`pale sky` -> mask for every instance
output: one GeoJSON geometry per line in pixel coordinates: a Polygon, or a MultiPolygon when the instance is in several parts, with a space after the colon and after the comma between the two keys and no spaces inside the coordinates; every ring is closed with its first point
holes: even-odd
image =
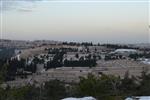
{"type": "Polygon", "coordinates": [[[75,41],[79,42],[86,41],[92,41],[96,43],[98,42],[103,43],[148,43],[149,39],[149,31],[148,27],[149,21],[149,9],[148,0],[108,0],[99,0],[95,1],[91,0],[67,0],[69,1],[63,0],[9,0],[1,0],[1,24],[1,33],[4,39],[30,40],[37,40],[37,39],[41,40],[45,39],[48,40],[71,41],[75,41]]]}

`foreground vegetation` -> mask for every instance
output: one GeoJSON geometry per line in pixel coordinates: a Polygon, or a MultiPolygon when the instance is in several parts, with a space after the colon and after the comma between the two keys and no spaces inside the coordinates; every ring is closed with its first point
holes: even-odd
{"type": "Polygon", "coordinates": [[[57,80],[50,81],[45,83],[38,87],[33,85],[34,86],[29,85],[21,87],[13,88],[8,87],[4,89],[5,88],[0,88],[0,100],[60,100],[67,97],[75,97],[92,96],[96,98],[98,99],[96,100],[125,100],[123,99],[129,96],[135,96],[150,95],[150,74],[149,74],[145,71],[144,70],[141,74],[141,77],[133,77],[135,76],[129,77],[129,73],[127,71],[123,79],[120,79],[122,78],[111,75],[106,75],[102,74],[99,76],[95,76],[91,74],[89,74],[86,78],[82,77],[80,78],[80,82],[77,84],[66,84],[57,80]]]}

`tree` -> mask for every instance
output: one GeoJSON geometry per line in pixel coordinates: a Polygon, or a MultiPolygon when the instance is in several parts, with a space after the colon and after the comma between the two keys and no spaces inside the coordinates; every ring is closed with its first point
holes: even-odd
{"type": "Polygon", "coordinates": [[[44,91],[45,89],[44,93],[45,91],[45,95],[47,99],[45,100],[59,100],[65,98],[67,94],[66,93],[66,89],[64,85],[64,84],[57,80],[53,80],[53,81],[46,82],[44,86],[44,91]]]}
{"type": "Polygon", "coordinates": [[[74,56],[77,58],[79,58],[79,54],[78,53],[74,56]]]}
{"type": "Polygon", "coordinates": [[[8,65],[7,64],[3,64],[5,65],[1,66],[0,71],[0,84],[5,81],[6,81],[7,77],[8,69],[8,65]]]}
{"type": "Polygon", "coordinates": [[[141,79],[139,88],[138,95],[150,95],[150,74],[148,74],[148,69],[144,68],[141,74],[140,80],[141,79]]]}
{"type": "Polygon", "coordinates": [[[4,99],[9,100],[38,100],[36,99],[38,95],[37,92],[36,88],[32,86],[22,86],[24,87],[15,88],[11,88],[6,90],[6,95],[8,96],[4,99]]]}
{"type": "Polygon", "coordinates": [[[129,57],[135,60],[137,60],[137,59],[139,56],[137,53],[135,54],[130,54],[129,57]]]}
{"type": "MultiPolygon", "coordinates": [[[[120,79],[121,78],[110,75],[106,75],[102,74],[102,76],[98,77],[97,77],[92,74],[88,74],[87,78],[81,77],[80,80],[79,84],[77,86],[77,92],[79,96],[91,96],[95,97],[99,100],[113,100],[114,97],[114,100],[118,97],[119,97],[119,93],[118,95],[119,91],[120,79]]],[[[119,98],[117,99],[119,100],[119,98]]]]}
{"type": "Polygon", "coordinates": [[[124,78],[121,80],[121,84],[120,89],[122,90],[119,90],[123,93],[121,94],[124,95],[132,96],[136,95],[137,90],[138,86],[137,81],[136,83],[136,78],[134,76],[130,77],[129,76],[129,72],[128,70],[125,74],[124,78]]]}

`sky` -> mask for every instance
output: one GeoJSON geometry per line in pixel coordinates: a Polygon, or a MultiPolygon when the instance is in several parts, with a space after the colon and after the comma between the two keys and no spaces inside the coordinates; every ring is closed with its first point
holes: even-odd
{"type": "Polygon", "coordinates": [[[1,4],[0,6],[1,8],[0,12],[1,18],[1,22],[0,26],[1,37],[4,39],[27,40],[51,40],[64,41],[85,42],[83,41],[91,42],[91,41],[96,43],[100,42],[101,43],[148,43],[150,38],[148,24],[149,26],[149,4],[148,0],[91,0],[0,0],[1,4]]]}

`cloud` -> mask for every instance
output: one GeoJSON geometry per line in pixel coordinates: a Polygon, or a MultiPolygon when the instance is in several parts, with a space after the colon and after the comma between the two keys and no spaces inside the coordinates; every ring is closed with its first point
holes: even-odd
{"type": "Polygon", "coordinates": [[[32,12],[34,10],[25,8],[21,8],[19,9],[18,10],[18,11],[23,12],[32,12]]]}
{"type": "Polygon", "coordinates": [[[41,1],[43,0],[0,0],[1,4],[0,2],[0,9],[1,7],[2,11],[6,11],[13,10],[27,12],[31,12],[32,11],[32,7],[33,9],[34,7],[36,3],[36,2],[41,1]]]}
{"type": "Polygon", "coordinates": [[[9,1],[5,0],[7,1],[1,0],[0,3],[1,1],[0,6],[0,8],[3,10],[9,10],[13,8],[15,6],[13,5],[17,5],[16,4],[15,0],[13,3],[13,1],[9,1]]]}

